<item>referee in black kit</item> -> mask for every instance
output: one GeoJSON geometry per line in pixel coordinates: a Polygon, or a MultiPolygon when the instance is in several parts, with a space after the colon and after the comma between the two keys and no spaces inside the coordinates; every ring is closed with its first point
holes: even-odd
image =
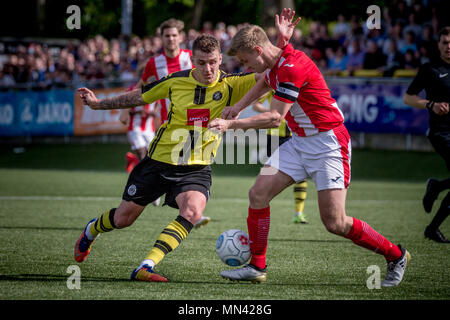
{"type": "MultiPolygon", "coordinates": [[[[446,26],[438,32],[438,45],[440,56],[436,60],[421,66],[416,76],[410,85],[404,97],[405,104],[418,108],[424,108],[428,109],[430,116],[428,137],[436,152],[442,156],[447,166],[450,171],[450,115],[449,111],[450,95],[450,27],[446,26]],[[422,99],[417,95],[425,88],[426,95],[426,99],[422,99]]],[[[431,222],[425,229],[425,237],[441,243],[450,243],[450,241],[440,232],[439,227],[450,213],[450,192],[448,192],[431,222]]],[[[434,202],[442,191],[450,189],[450,178],[440,181],[431,177],[427,182],[426,191],[423,200],[423,205],[426,212],[430,213],[434,202]]]]}

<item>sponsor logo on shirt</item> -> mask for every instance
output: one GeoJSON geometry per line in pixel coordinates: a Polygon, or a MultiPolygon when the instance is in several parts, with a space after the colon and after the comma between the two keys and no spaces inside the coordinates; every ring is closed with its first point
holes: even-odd
{"type": "Polygon", "coordinates": [[[187,125],[199,126],[204,127],[206,128],[208,123],[210,119],[210,110],[208,109],[188,109],[187,112],[187,125]]]}

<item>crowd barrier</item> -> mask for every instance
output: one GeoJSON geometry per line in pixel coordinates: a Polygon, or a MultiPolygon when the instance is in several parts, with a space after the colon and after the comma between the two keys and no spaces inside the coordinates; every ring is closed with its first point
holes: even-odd
{"type": "MultiPolygon", "coordinates": [[[[119,122],[119,110],[103,111],[95,111],[83,105],[74,90],[63,89],[47,91],[12,91],[0,92],[0,136],[6,137],[25,136],[83,136],[126,133],[126,127],[119,122]]],[[[344,115],[346,125],[349,131],[371,133],[425,134],[428,127],[428,115],[426,110],[413,108],[403,103],[403,98],[411,79],[391,78],[356,78],[330,77],[326,79],[333,96],[344,115]]],[[[126,87],[93,90],[100,97],[113,96],[126,91],[126,87]]],[[[243,115],[249,116],[253,114],[249,108],[243,115]]]]}

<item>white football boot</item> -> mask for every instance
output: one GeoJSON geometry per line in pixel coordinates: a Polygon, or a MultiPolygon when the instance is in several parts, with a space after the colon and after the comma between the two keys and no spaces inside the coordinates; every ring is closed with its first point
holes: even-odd
{"type": "Polygon", "coordinates": [[[210,222],[211,220],[211,218],[206,216],[202,216],[202,218],[196,223],[194,227],[196,228],[194,229],[198,229],[204,226],[210,222]]]}
{"type": "Polygon", "coordinates": [[[389,287],[396,286],[401,282],[406,268],[408,264],[411,259],[410,253],[399,245],[398,246],[402,252],[402,256],[398,259],[394,261],[387,262],[387,272],[384,280],[382,281],[381,286],[385,287],[389,287]]]}
{"type": "Polygon", "coordinates": [[[221,271],[221,277],[234,281],[250,281],[253,283],[261,283],[266,281],[266,268],[260,269],[250,264],[245,266],[237,269],[221,271]]]}
{"type": "Polygon", "coordinates": [[[155,200],[152,202],[152,205],[156,207],[160,205],[161,198],[159,198],[155,200]]]}

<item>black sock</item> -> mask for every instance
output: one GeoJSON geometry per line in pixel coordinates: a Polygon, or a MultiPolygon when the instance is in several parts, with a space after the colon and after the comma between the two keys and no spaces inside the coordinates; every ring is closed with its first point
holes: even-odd
{"type": "Polygon", "coordinates": [[[441,206],[432,220],[429,226],[430,228],[437,229],[447,217],[449,215],[450,211],[450,192],[448,192],[446,196],[441,203],[441,206]]]}
{"type": "Polygon", "coordinates": [[[435,185],[438,192],[440,193],[441,191],[450,189],[450,178],[447,178],[447,179],[440,181],[438,181],[435,185]]]}

